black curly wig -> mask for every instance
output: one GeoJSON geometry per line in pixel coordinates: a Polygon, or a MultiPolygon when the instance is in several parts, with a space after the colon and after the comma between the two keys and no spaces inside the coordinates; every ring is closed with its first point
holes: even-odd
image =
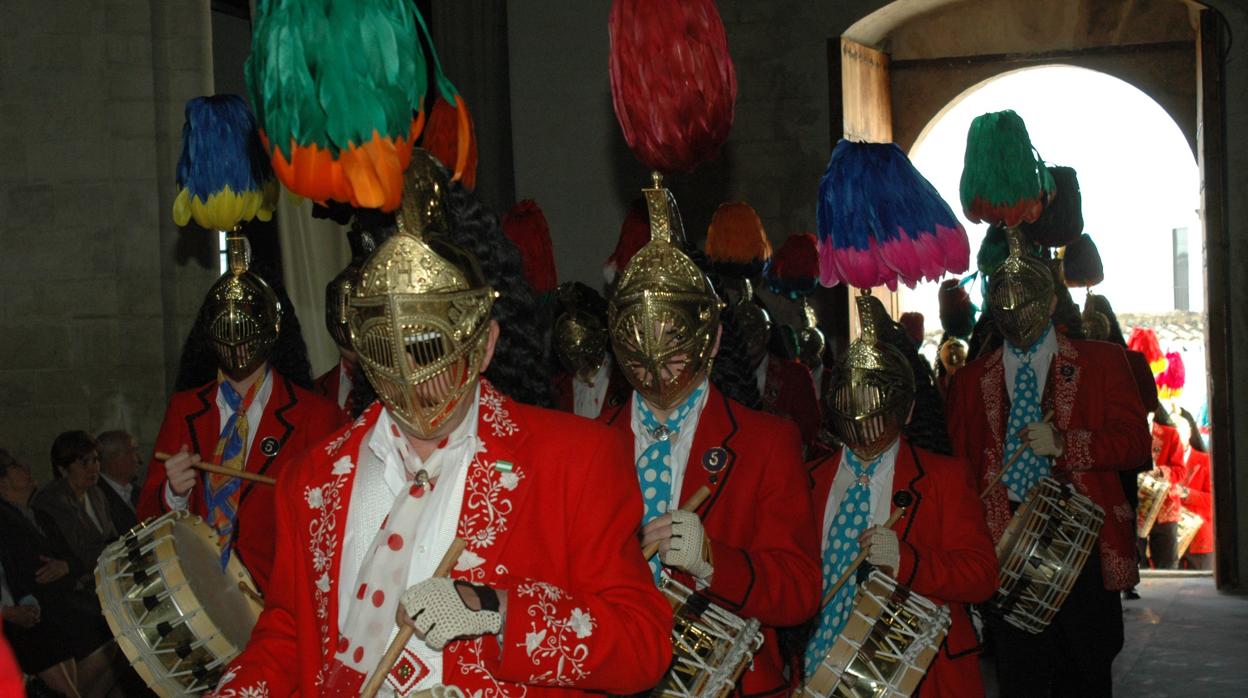
{"type": "MultiPolygon", "coordinates": [[[[280,374],[301,387],[311,389],[313,381],[308,357],[295,307],[286,290],[280,274],[275,265],[254,260],[249,268],[272,288],[281,306],[281,318],[279,335],[268,362],[280,374]]],[[[210,322],[206,295],[191,329],[184,343],[175,384],[175,391],[193,389],[216,379],[219,363],[211,343],[208,327],[210,322]]]]}
{"type": "MultiPolygon", "coordinates": [[[[718,353],[713,363],[710,381],[726,396],[752,409],[761,409],[761,396],[747,352],[746,343],[735,317],[732,304],[728,304],[721,310],[720,321],[722,329],[718,353]]],[[[707,258],[699,251],[685,251],[699,268],[703,270],[720,299],[726,298],[726,283],[731,283],[728,279],[710,268],[707,258]]]]}
{"type": "Polygon", "coordinates": [[[898,350],[907,360],[911,367],[915,381],[915,399],[912,418],[903,431],[907,439],[916,446],[940,454],[951,455],[952,450],[947,431],[943,399],[936,385],[931,367],[918,351],[902,325],[894,322],[881,331],[877,330],[879,339],[898,350]]]}
{"type": "MultiPolygon", "coordinates": [[[[478,260],[486,282],[499,294],[492,307],[491,316],[500,325],[500,334],[491,363],[485,375],[501,392],[520,402],[541,406],[551,406],[550,366],[544,359],[545,353],[537,320],[538,314],[533,292],[524,276],[519,251],[503,233],[498,217],[481,203],[474,193],[453,182],[448,191],[448,212],[452,222],[449,241],[470,253],[478,260]]],[[[376,393],[361,371],[361,379],[353,384],[351,400],[357,416],[376,399],[376,393]]],[[[378,247],[396,231],[393,223],[379,227],[373,234],[378,247]]]]}

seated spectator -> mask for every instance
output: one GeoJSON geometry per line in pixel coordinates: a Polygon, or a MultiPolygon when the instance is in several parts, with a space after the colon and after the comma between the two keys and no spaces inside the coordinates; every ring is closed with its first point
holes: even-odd
{"type": "Polygon", "coordinates": [[[93,583],[92,574],[101,551],[119,535],[113,524],[105,495],[97,486],[99,480],[100,462],[97,441],[82,430],[61,433],[55,440],[51,450],[51,460],[56,479],[38,492],[31,503],[45,528],[55,530],[88,578],[87,583],[93,583]]]}
{"type": "Polygon", "coordinates": [[[111,663],[115,654],[114,646],[94,595],[76,588],[84,571],[68,559],[70,555],[45,534],[29,505],[36,484],[28,469],[0,448],[0,556],[0,566],[3,570],[0,586],[0,613],[3,617],[3,630],[23,671],[38,676],[49,688],[67,696],[94,698],[106,695],[114,683],[111,663]]]}
{"type": "Polygon", "coordinates": [[[126,431],[115,430],[102,433],[98,438],[100,458],[100,480],[98,485],[108,504],[109,514],[117,533],[121,534],[133,528],[137,522],[136,510],[140,488],[136,484],[139,467],[142,461],[136,439],[126,431]]]}

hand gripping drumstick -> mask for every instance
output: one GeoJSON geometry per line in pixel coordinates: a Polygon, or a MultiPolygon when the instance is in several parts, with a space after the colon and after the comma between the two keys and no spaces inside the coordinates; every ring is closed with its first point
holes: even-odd
{"type": "MultiPolygon", "coordinates": [[[[403,650],[414,634],[414,627],[408,624],[399,624],[399,629],[396,637],[392,640],[383,656],[361,692],[361,698],[373,698],[394,666],[403,650]]],[[[441,560],[432,577],[445,577],[449,575],[460,555],[466,547],[465,540],[457,537],[453,541],[450,547],[441,560]]],[[[400,603],[400,613],[402,608],[400,603]]]]}
{"type": "MultiPolygon", "coordinates": [[[[276,481],[274,478],[245,471],[236,470],[209,463],[202,462],[191,466],[194,468],[206,472],[240,479],[268,485],[275,485],[276,481]]],[[[154,456],[157,461],[166,461],[175,455],[158,451],[154,456]]]]}
{"type": "MultiPolygon", "coordinates": [[[[834,597],[849,579],[866,560],[869,554],[868,550],[862,550],[824,596],[820,604],[820,613],[834,597]]],[[[892,503],[896,508],[881,528],[891,528],[913,502],[913,497],[908,491],[902,490],[895,493],[892,499],[892,503]]]]}
{"type": "MultiPolygon", "coordinates": [[[[697,509],[710,495],[710,489],[704,484],[690,496],[679,508],[681,511],[691,512],[697,509]]],[[[659,549],[661,543],[655,542],[643,548],[643,559],[648,560],[654,556],[659,549]]]]}
{"type": "MultiPolygon", "coordinates": [[[[1001,480],[1010,467],[1013,466],[1022,455],[1025,449],[1029,448],[1027,444],[1022,444],[1010,457],[1003,467],[981,493],[981,499],[987,496],[988,494],[1001,480]]],[[[1042,421],[1047,424],[1051,422],[1053,416],[1053,412],[1049,411],[1045,415],[1042,421]]]]}

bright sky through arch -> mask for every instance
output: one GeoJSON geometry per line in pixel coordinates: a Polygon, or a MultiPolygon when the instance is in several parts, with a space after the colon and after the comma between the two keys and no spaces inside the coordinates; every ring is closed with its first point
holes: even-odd
{"type": "MultiPolygon", "coordinates": [[[[1203,239],[1199,219],[1199,173],[1193,151],[1175,122],[1155,101],[1134,86],[1106,74],[1075,67],[1053,66],[1015,71],[980,85],[940,116],[910,152],[913,163],[931,181],[966,226],[972,249],[971,267],[987,226],[967,222],[962,214],[958,192],[968,128],[977,115],[1011,108],[1024,118],[1033,144],[1047,163],[1073,167],[1079,175],[1086,231],[1095,240],[1104,261],[1106,280],[1094,290],[1108,297],[1118,313],[1163,312],[1174,308],[1172,229],[1188,229],[1190,309],[1203,310],[1203,239]]],[[[935,283],[903,292],[902,308],[923,312],[929,332],[939,328],[935,283]]],[[[1075,301],[1082,304],[1084,291],[1074,290],[1075,301]]]]}

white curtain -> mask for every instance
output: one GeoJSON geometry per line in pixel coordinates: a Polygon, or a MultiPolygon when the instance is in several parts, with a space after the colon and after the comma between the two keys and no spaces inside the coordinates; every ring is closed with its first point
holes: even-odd
{"type": "Polygon", "coordinates": [[[325,286],[350,261],[350,252],[343,227],[329,220],[312,218],[312,202],[283,192],[277,213],[284,282],[298,315],[314,378],[327,370],[338,361],[338,351],[325,326],[325,286]]]}

